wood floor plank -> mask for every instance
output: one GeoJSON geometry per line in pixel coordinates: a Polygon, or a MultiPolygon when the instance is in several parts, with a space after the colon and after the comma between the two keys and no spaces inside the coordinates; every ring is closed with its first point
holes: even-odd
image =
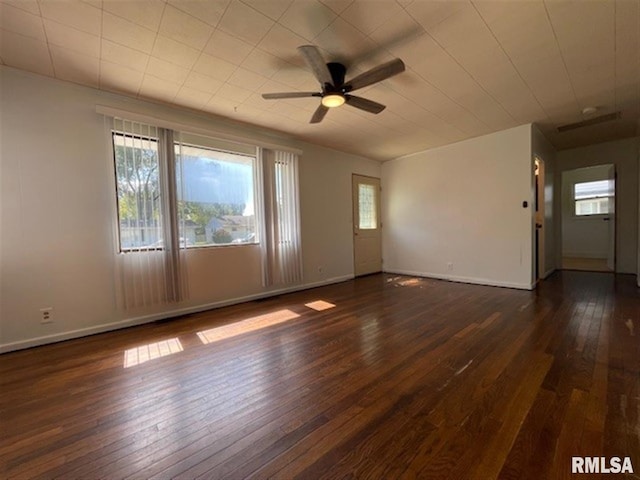
{"type": "Polygon", "coordinates": [[[393,275],[372,275],[347,282],[0,356],[0,478],[58,479],[127,478],[253,478],[314,479],[357,478],[518,479],[569,478],[571,456],[628,456],[640,472],[640,300],[633,276],[568,271],[555,273],[531,292],[393,275]],[[157,352],[169,343],[182,346],[182,350],[125,368],[126,352],[157,352]],[[318,312],[308,306],[320,300],[335,306],[318,312]]]}

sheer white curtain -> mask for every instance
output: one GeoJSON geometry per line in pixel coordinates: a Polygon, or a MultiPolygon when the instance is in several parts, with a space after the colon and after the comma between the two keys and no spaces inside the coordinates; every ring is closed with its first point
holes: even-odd
{"type": "Polygon", "coordinates": [[[263,193],[258,196],[263,198],[263,234],[261,239],[262,259],[263,286],[296,284],[302,281],[302,260],[299,207],[298,172],[298,157],[295,153],[266,149],[261,149],[261,156],[263,193]]]}
{"type": "Polygon", "coordinates": [[[119,305],[126,310],[179,301],[185,298],[187,293],[186,276],[182,274],[183,258],[179,247],[177,221],[174,142],[172,131],[136,122],[114,118],[111,130],[112,148],[118,204],[116,221],[116,288],[119,305]]]}

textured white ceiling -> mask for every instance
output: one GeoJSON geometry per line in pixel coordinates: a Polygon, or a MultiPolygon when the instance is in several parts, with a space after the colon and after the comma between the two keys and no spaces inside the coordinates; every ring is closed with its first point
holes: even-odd
{"type": "Polygon", "coordinates": [[[0,0],[0,62],[9,66],[73,82],[186,107],[289,133],[308,141],[383,160],[530,122],[537,122],[556,148],[567,148],[640,134],[640,0],[475,0],[471,1],[391,0],[0,0]],[[327,61],[341,60],[349,67],[347,78],[397,56],[407,64],[407,72],[357,93],[388,106],[380,115],[374,115],[346,106],[330,111],[322,124],[308,124],[319,99],[263,100],[260,93],[316,89],[320,88],[295,49],[309,42],[320,47],[327,61]],[[596,115],[622,111],[621,120],[558,134],[555,127],[586,119],[580,111],[587,106],[599,107],[596,115]]]}

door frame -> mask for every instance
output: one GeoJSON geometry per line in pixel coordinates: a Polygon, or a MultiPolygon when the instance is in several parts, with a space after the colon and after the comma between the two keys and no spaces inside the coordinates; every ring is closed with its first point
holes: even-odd
{"type": "MultiPolygon", "coordinates": [[[[380,262],[380,271],[383,271],[382,244],[382,230],[381,207],[381,195],[382,189],[380,177],[376,177],[369,175],[365,175],[356,173],[352,173],[351,180],[352,216],[352,243],[354,276],[363,276],[371,273],[358,274],[356,271],[357,270],[356,259],[356,238],[358,234],[359,227],[358,226],[359,217],[356,216],[356,193],[354,189],[356,184],[356,178],[370,179],[376,181],[379,186],[378,195],[376,196],[377,202],[377,223],[380,236],[380,250],[379,254],[380,262]]],[[[379,272],[370,272],[374,274],[379,272]]]]}

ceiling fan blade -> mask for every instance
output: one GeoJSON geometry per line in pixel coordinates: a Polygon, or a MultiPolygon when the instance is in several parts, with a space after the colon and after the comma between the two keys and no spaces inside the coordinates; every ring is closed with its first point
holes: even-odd
{"type": "Polygon", "coordinates": [[[318,81],[321,83],[322,87],[326,84],[333,85],[333,80],[331,74],[326,64],[326,63],[317,47],[313,45],[304,45],[297,48],[310,68],[318,81]]]}
{"type": "Polygon", "coordinates": [[[321,96],[321,94],[317,92],[284,92],[280,93],[266,93],[261,95],[265,99],[278,99],[297,98],[308,97],[321,96]]]}
{"type": "Polygon", "coordinates": [[[350,95],[345,95],[346,103],[351,106],[372,113],[377,114],[383,111],[387,107],[381,104],[361,97],[350,95]]]}
{"type": "Polygon", "coordinates": [[[350,91],[362,88],[381,81],[403,72],[405,70],[405,66],[402,60],[398,59],[394,59],[371,69],[357,76],[346,84],[346,88],[350,91]]]}
{"type": "Polygon", "coordinates": [[[310,123],[319,123],[322,121],[329,109],[330,108],[323,106],[325,105],[320,104],[314,113],[310,121],[310,123]]]}

